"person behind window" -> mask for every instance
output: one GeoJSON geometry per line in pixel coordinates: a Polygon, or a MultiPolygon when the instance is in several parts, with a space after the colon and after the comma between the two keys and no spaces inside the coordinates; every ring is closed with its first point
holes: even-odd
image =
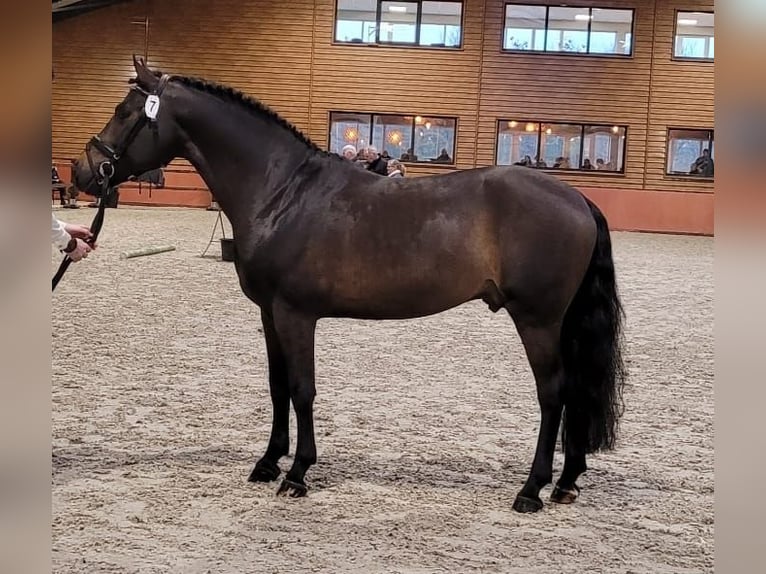
{"type": "Polygon", "coordinates": [[[533,167],[533,162],[530,156],[525,154],[524,158],[514,164],[515,165],[525,166],[529,167],[533,167]]]}
{"type": "Polygon", "coordinates": [[[534,167],[539,168],[547,168],[547,164],[543,158],[542,157],[538,157],[535,162],[535,163],[534,167]]]}
{"type": "Polygon", "coordinates": [[[595,169],[590,160],[591,159],[586,158],[583,162],[582,169],[585,170],[593,170],[595,169]]]}
{"type": "Polygon", "coordinates": [[[605,170],[606,166],[603,159],[601,158],[597,158],[596,161],[596,170],[605,170]]]}
{"type": "Polygon", "coordinates": [[[401,178],[405,176],[406,170],[404,165],[398,160],[394,159],[387,162],[387,169],[388,177],[395,178],[401,178]]]}
{"type": "Polygon", "coordinates": [[[367,163],[368,161],[367,169],[384,176],[387,176],[387,160],[379,154],[374,146],[368,146],[367,151],[367,163]]]}
{"type": "Polygon", "coordinates": [[[446,148],[442,148],[442,149],[439,155],[434,160],[433,158],[433,162],[444,163],[449,163],[453,162],[446,148]]]}
{"type": "Polygon", "coordinates": [[[348,160],[353,161],[357,158],[357,151],[355,146],[349,144],[343,147],[341,151],[341,156],[348,160]]]}
{"type": "Polygon", "coordinates": [[[413,148],[408,148],[406,152],[401,155],[400,160],[400,161],[404,161],[413,162],[418,161],[418,157],[414,152],[413,148]]]}
{"type": "Polygon", "coordinates": [[[695,160],[690,169],[690,174],[695,175],[699,175],[703,177],[713,177],[714,173],[714,164],[709,149],[706,148],[702,150],[702,155],[695,160]]]}

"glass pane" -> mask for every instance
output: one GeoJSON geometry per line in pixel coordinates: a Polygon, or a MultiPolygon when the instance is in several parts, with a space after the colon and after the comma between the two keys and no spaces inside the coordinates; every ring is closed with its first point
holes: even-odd
{"type": "Polygon", "coordinates": [[[374,118],[374,131],[373,144],[381,154],[390,158],[400,159],[412,146],[412,132],[413,116],[385,115],[376,115],[374,118]]]}
{"type": "Polygon", "coordinates": [[[623,53],[626,54],[631,54],[632,52],[632,33],[626,33],[623,48],[623,53]]]}
{"type": "Polygon", "coordinates": [[[547,51],[576,52],[586,52],[588,36],[587,30],[590,17],[588,8],[550,7],[549,12],[548,35],[546,47],[547,51]],[[551,34],[554,30],[559,32],[551,34]]]}
{"type": "Polygon", "coordinates": [[[417,115],[414,119],[415,128],[414,152],[419,161],[428,161],[450,164],[454,163],[455,119],[423,117],[417,115]]]}
{"type": "Polygon", "coordinates": [[[714,14],[702,12],[677,12],[676,35],[674,45],[674,57],[685,58],[713,59],[714,54],[714,14]]]}
{"type": "Polygon", "coordinates": [[[377,0],[338,0],[335,40],[340,42],[375,43],[376,18],[377,0]]]}
{"type": "Polygon", "coordinates": [[[524,165],[530,167],[535,167],[537,163],[537,151],[539,124],[530,122],[504,121],[499,123],[498,132],[496,165],[524,165]]]}
{"type": "Polygon", "coordinates": [[[541,155],[547,167],[558,169],[579,169],[581,153],[581,126],[572,124],[541,124],[541,155]]]}
{"type": "Polygon", "coordinates": [[[439,2],[423,1],[422,8],[420,38],[420,45],[433,46],[457,47],[461,46],[461,21],[462,3],[456,2],[439,2]]]}
{"type": "Polygon", "coordinates": [[[592,15],[590,49],[590,53],[607,54],[630,54],[630,38],[632,26],[632,10],[599,9],[593,8],[592,15]]]}
{"type": "Polygon", "coordinates": [[[684,36],[676,36],[676,56],[690,58],[706,58],[706,43],[705,38],[684,36]]]}
{"type": "Polygon", "coordinates": [[[667,173],[673,175],[689,175],[712,178],[714,174],[714,163],[710,148],[713,136],[712,132],[705,130],[669,130],[669,139],[667,173]]]}
{"type": "Polygon", "coordinates": [[[506,9],[503,48],[509,50],[544,50],[546,6],[507,5],[506,9]]]}
{"type": "Polygon", "coordinates": [[[353,145],[357,151],[370,144],[371,115],[365,114],[356,114],[338,113],[332,112],[330,119],[330,128],[329,151],[340,154],[343,147],[347,145],[353,145]]]}
{"type": "Polygon", "coordinates": [[[619,53],[616,51],[617,39],[617,35],[613,32],[607,32],[597,31],[591,33],[590,48],[590,53],[608,54],[619,53]]]}
{"type": "Polygon", "coordinates": [[[623,171],[624,165],[625,133],[625,128],[620,126],[586,126],[583,149],[583,157],[581,169],[588,170],[611,171],[619,172],[623,171]]]}
{"type": "Polygon", "coordinates": [[[417,3],[409,2],[383,1],[381,4],[381,18],[379,38],[379,43],[414,43],[416,39],[417,3]]]}

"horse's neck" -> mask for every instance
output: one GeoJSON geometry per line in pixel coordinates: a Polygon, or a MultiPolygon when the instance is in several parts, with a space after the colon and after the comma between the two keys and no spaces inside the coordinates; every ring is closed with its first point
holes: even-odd
{"type": "Polygon", "coordinates": [[[310,150],[288,130],[271,119],[232,103],[225,102],[204,93],[198,97],[203,104],[191,108],[189,114],[178,119],[188,139],[182,155],[196,168],[220,206],[235,226],[238,219],[249,219],[262,205],[266,205],[305,159],[310,150]]]}

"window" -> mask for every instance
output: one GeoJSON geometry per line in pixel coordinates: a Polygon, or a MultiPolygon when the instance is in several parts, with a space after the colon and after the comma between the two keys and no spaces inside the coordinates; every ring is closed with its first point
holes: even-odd
{"type": "Polygon", "coordinates": [[[418,3],[412,2],[381,1],[380,24],[380,31],[378,37],[378,43],[405,43],[414,44],[417,39],[417,21],[418,3]]]}
{"type": "Polygon", "coordinates": [[[630,55],[632,51],[632,28],[633,12],[629,10],[601,9],[592,9],[589,52],[593,54],[607,54],[630,55]]]}
{"type": "Polygon", "coordinates": [[[501,120],[498,125],[496,165],[523,165],[536,168],[614,172],[623,173],[626,126],[620,126],[505,120],[501,120]]]}
{"type": "Polygon", "coordinates": [[[520,50],[541,51],[545,50],[546,6],[521,6],[507,5],[506,12],[503,48],[507,50],[520,50]]]}
{"type": "Polygon", "coordinates": [[[370,144],[372,122],[369,114],[344,113],[333,113],[331,116],[330,133],[330,150],[336,153],[340,153],[342,148],[346,145],[350,144],[355,146],[358,150],[370,144]]]}
{"type": "Polygon", "coordinates": [[[691,59],[714,60],[714,14],[710,12],[678,12],[676,14],[676,25],[674,45],[674,57],[678,59],[691,59]]]}
{"type": "Polygon", "coordinates": [[[510,51],[552,52],[587,54],[628,56],[632,54],[633,9],[607,9],[597,8],[506,4],[503,43],[503,50],[510,51]]]}
{"type": "Polygon", "coordinates": [[[423,46],[454,47],[460,47],[462,43],[461,32],[462,10],[462,2],[439,2],[423,1],[422,6],[422,16],[421,20],[419,44],[423,46]]]}
{"type": "Polygon", "coordinates": [[[678,129],[668,129],[668,148],[666,173],[669,175],[699,177],[712,179],[714,175],[714,130],[678,129]]]}
{"type": "Polygon", "coordinates": [[[377,0],[339,0],[337,4],[335,40],[339,42],[368,43],[375,43],[377,39],[377,0]]]}
{"type": "Polygon", "coordinates": [[[331,112],[330,121],[329,150],[339,154],[343,147],[350,144],[355,146],[357,151],[369,145],[373,146],[380,152],[386,152],[393,158],[409,162],[424,162],[454,164],[454,157],[456,122],[454,118],[412,115],[376,114],[331,112]]]}
{"type": "Polygon", "coordinates": [[[563,169],[576,169],[580,167],[582,127],[580,125],[543,123],[540,130],[540,155],[547,166],[563,169]]]}
{"type": "Polygon", "coordinates": [[[582,155],[584,166],[588,162],[593,169],[601,171],[611,171],[624,172],[625,133],[627,128],[619,126],[585,126],[582,155]]]}
{"type": "Polygon", "coordinates": [[[548,7],[548,19],[546,51],[553,52],[575,52],[586,53],[588,49],[588,30],[590,18],[590,8],[548,7]]]}
{"type": "Polygon", "coordinates": [[[353,43],[458,48],[462,46],[462,1],[386,0],[337,0],[335,42],[353,43]]]}

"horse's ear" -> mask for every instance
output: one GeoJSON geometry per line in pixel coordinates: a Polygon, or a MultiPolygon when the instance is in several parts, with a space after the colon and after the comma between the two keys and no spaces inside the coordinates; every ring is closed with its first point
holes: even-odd
{"type": "Polygon", "coordinates": [[[148,91],[153,91],[156,87],[159,79],[152,73],[146,65],[143,59],[138,57],[134,54],[133,57],[133,61],[137,76],[137,84],[148,91]]]}

